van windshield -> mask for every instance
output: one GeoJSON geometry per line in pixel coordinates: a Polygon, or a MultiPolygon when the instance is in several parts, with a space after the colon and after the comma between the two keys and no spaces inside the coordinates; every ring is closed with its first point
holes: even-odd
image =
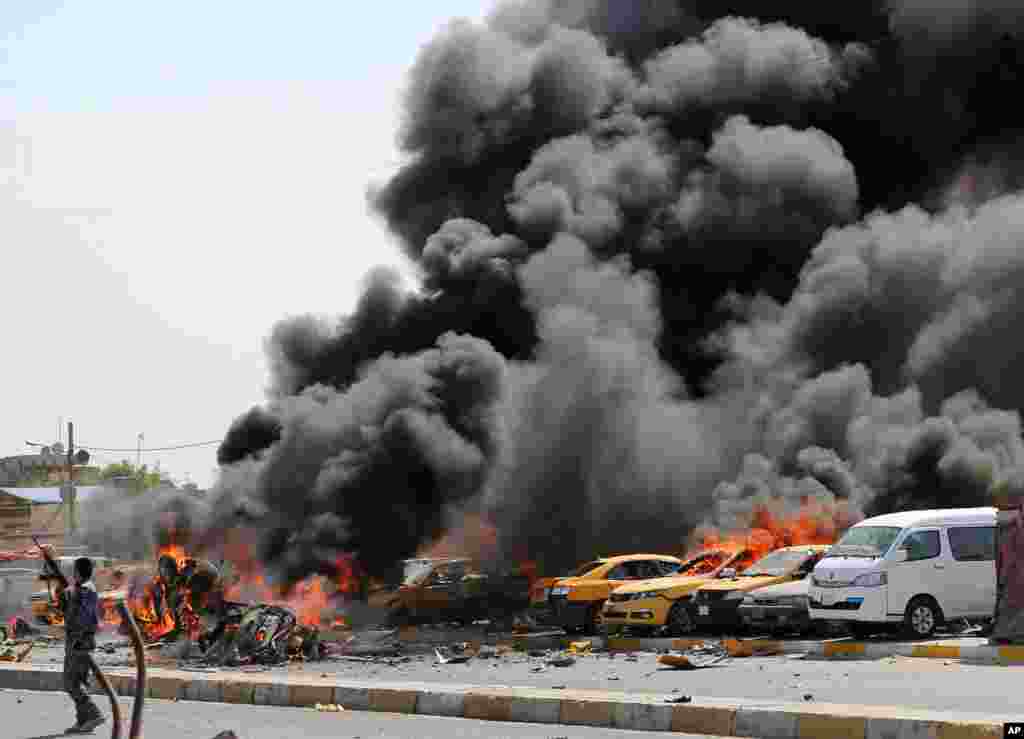
{"type": "Polygon", "coordinates": [[[850,529],[828,553],[828,556],[863,557],[874,558],[880,557],[888,550],[899,534],[902,529],[898,527],[872,526],[858,526],[850,529]]]}

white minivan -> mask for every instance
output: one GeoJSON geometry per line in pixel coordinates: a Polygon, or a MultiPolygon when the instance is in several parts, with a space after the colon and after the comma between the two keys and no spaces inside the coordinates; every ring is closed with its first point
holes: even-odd
{"type": "Polygon", "coordinates": [[[958,618],[992,618],[996,599],[995,542],[996,508],[973,508],[902,512],[869,518],[850,528],[813,570],[809,591],[809,613],[813,620],[843,621],[857,634],[867,634],[901,624],[912,637],[929,637],[943,621],[958,618]]]}

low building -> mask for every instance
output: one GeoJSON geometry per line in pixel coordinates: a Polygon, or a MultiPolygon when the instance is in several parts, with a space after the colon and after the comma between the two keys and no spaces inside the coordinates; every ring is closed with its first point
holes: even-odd
{"type": "MultiPolygon", "coordinates": [[[[0,550],[17,550],[34,546],[31,536],[36,535],[42,543],[51,545],[61,552],[69,543],[67,507],[62,504],[62,487],[8,487],[0,489],[0,550]]],[[[100,486],[76,486],[76,501],[84,502],[101,490],[100,486]]]]}

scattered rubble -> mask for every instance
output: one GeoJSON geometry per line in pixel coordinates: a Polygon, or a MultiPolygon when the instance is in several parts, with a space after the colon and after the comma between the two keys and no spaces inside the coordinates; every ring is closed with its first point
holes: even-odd
{"type": "Polygon", "coordinates": [[[471,655],[467,654],[452,654],[449,650],[445,650],[448,654],[442,653],[441,648],[435,648],[435,652],[438,664],[460,664],[468,662],[471,658],[471,655]]]}
{"type": "Polygon", "coordinates": [[[704,643],[692,647],[678,654],[665,654],[658,657],[659,663],[679,669],[699,669],[704,668],[727,661],[731,657],[726,649],[718,645],[708,643],[704,643]]]}
{"type": "Polygon", "coordinates": [[[344,712],[345,710],[343,706],[336,704],[322,704],[318,703],[315,705],[315,709],[319,712],[344,712]]]}
{"type": "Polygon", "coordinates": [[[676,704],[687,704],[692,702],[692,697],[687,695],[682,695],[674,697],[665,699],[665,703],[676,704]]]}

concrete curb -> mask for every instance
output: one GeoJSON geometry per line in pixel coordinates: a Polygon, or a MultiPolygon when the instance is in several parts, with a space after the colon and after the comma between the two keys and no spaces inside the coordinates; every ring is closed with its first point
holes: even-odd
{"type": "MultiPolygon", "coordinates": [[[[352,710],[457,717],[485,720],[555,724],[772,739],[995,739],[1003,736],[1003,724],[1015,718],[909,709],[905,707],[777,703],[739,699],[693,698],[691,704],[665,704],[663,695],[618,693],[607,691],[563,690],[444,684],[341,681],[293,675],[271,680],[265,675],[245,673],[201,673],[153,668],[149,674],[147,694],[150,698],[310,708],[318,703],[335,703],[352,710]]],[[[0,688],[45,691],[61,691],[62,672],[37,666],[0,665],[0,688]]],[[[133,696],[136,688],[132,671],[108,670],[108,678],[120,696],[133,696]]]]}
{"type": "MultiPolygon", "coordinates": [[[[600,643],[611,651],[626,651],[649,652],[669,650],[683,650],[706,642],[721,643],[733,657],[745,657],[796,654],[804,654],[811,658],[828,659],[859,659],[874,660],[897,656],[918,658],[953,659],[972,664],[1011,666],[1024,664],[1024,646],[957,645],[944,641],[922,642],[859,642],[840,640],[812,641],[784,641],[768,639],[638,639],[610,638],[600,643]]],[[[594,647],[600,646],[594,639],[594,647]]]]}

